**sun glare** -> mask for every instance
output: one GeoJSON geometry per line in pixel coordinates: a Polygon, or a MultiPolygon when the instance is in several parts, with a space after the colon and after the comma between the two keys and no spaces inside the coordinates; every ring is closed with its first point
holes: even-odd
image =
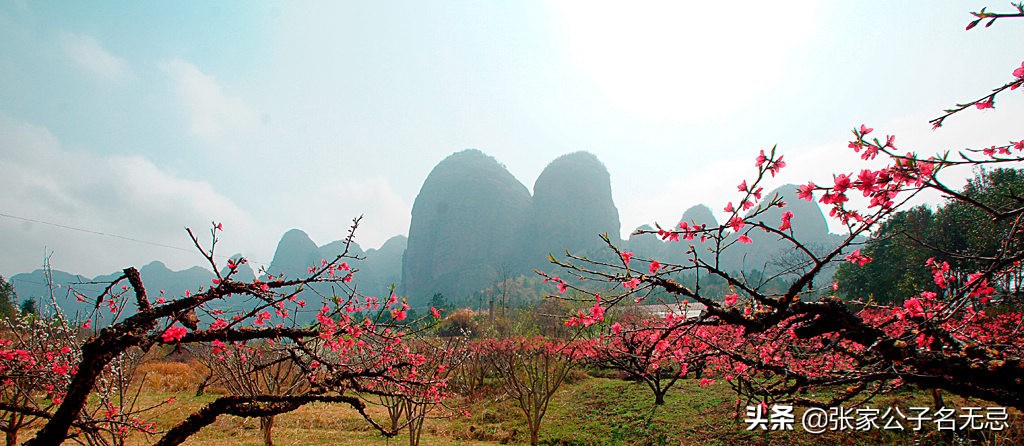
{"type": "Polygon", "coordinates": [[[573,61],[608,99],[626,111],[645,118],[659,121],[719,117],[740,106],[785,76],[787,58],[795,47],[813,36],[815,28],[815,5],[805,2],[784,4],[743,3],[722,8],[675,2],[652,2],[623,4],[614,2],[573,1],[552,3],[556,18],[573,61]]]}

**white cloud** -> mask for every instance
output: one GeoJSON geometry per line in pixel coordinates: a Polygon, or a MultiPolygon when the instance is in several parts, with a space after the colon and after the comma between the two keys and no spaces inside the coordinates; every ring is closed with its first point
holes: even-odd
{"type": "MultiPolygon", "coordinates": [[[[140,266],[153,260],[161,260],[173,267],[183,268],[202,262],[184,231],[185,226],[193,228],[202,241],[208,241],[208,228],[212,220],[223,221],[226,231],[217,252],[226,256],[242,250],[240,243],[266,239],[249,216],[229,199],[215,191],[208,183],[180,178],[166,172],[140,156],[101,156],[67,148],[47,129],[0,115],[0,171],[5,172],[0,178],[0,213],[52,224],[0,217],[0,246],[5,246],[5,255],[0,258],[0,274],[8,275],[38,269],[45,249],[55,251],[54,268],[64,267],[86,275],[104,274],[129,266],[140,266]],[[57,227],[53,224],[109,234],[105,235],[57,227]],[[186,249],[179,250],[155,245],[168,245],[186,249]]],[[[253,256],[267,258],[267,251],[262,251],[253,256]]]]}
{"type": "MultiPolygon", "coordinates": [[[[320,190],[325,190],[327,201],[331,206],[322,213],[318,221],[312,222],[312,230],[324,237],[335,239],[346,230],[352,218],[363,215],[363,219],[357,232],[356,241],[364,248],[378,247],[391,237],[408,232],[410,222],[411,208],[393,189],[388,179],[382,176],[376,176],[364,179],[350,178],[331,182],[320,190]]],[[[325,239],[315,238],[320,244],[330,241],[325,239]]]]}
{"type": "Polygon", "coordinates": [[[104,48],[100,42],[92,36],[67,33],[62,33],[59,37],[59,44],[67,56],[81,67],[101,77],[112,80],[124,77],[129,74],[129,65],[125,60],[114,55],[104,48]]]}
{"type": "Polygon", "coordinates": [[[161,63],[161,68],[172,78],[178,95],[178,99],[188,115],[191,134],[213,142],[223,136],[235,136],[254,128],[261,122],[259,113],[239,98],[226,93],[215,77],[203,72],[193,64],[177,59],[161,63]]]}

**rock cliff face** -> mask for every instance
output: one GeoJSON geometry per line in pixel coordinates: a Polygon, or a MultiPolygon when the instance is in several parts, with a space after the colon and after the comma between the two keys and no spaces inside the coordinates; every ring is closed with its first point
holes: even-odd
{"type": "Polygon", "coordinates": [[[669,250],[669,246],[666,244],[655,235],[651,234],[636,234],[637,231],[650,231],[656,229],[651,225],[642,225],[634,230],[626,241],[622,249],[633,252],[637,256],[644,259],[648,258],[661,259],[665,258],[665,253],[669,250]]]}
{"type": "Polygon", "coordinates": [[[363,293],[382,296],[387,294],[393,285],[397,288],[401,285],[402,273],[402,259],[407,246],[407,237],[399,235],[391,238],[378,249],[368,249],[365,253],[365,260],[356,264],[361,271],[356,275],[356,281],[363,293]]]}
{"type": "Polygon", "coordinates": [[[283,275],[287,278],[303,278],[308,272],[308,268],[314,265],[318,265],[321,258],[318,247],[303,230],[291,229],[284,234],[276,247],[273,259],[267,270],[268,274],[276,276],[283,275]]]}
{"type": "Polygon", "coordinates": [[[403,288],[413,302],[423,302],[438,291],[450,298],[463,296],[487,286],[497,280],[500,270],[507,268],[519,270],[522,251],[520,244],[523,218],[529,208],[530,195],[526,187],[493,158],[477,150],[467,150],[451,155],[436,166],[427,177],[413,205],[408,243],[403,262],[403,288]]]}
{"type": "Polygon", "coordinates": [[[607,232],[614,244],[619,242],[620,224],[619,215],[612,198],[610,176],[604,165],[592,154],[585,152],[576,152],[558,157],[548,165],[535,182],[534,193],[524,233],[524,244],[529,246],[526,261],[533,260],[532,264],[539,266],[544,262],[548,254],[561,255],[565,249],[577,254],[592,252],[602,249],[604,245],[598,235],[607,232]]]}
{"type": "MultiPolygon", "coordinates": [[[[713,247],[712,242],[700,242],[700,235],[695,235],[693,240],[682,240],[677,244],[669,244],[669,252],[665,252],[665,257],[668,261],[679,264],[689,265],[692,260],[692,256],[687,253],[690,245],[693,245],[698,258],[702,260],[710,260],[713,254],[709,249],[713,247]]],[[[700,204],[691,207],[684,212],[680,219],[679,225],[684,222],[690,227],[698,227],[702,225],[706,228],[714,228],[719,225],[710,208],[706,205],[700,204]]]]}
{"type": "MultiPolygon", "coordinates": [[[[362,258],[345,260],[352,268],[358,270],[350,285],[357,286],[360,294],[380,297],[389,294],[392,285],[397,287],[401,284],[402,257],[406,247],[407,238],[403,236],[395,236],[390,239],[379,249],[370,249],[364,252],[358,244],[352,243],[348,250],[348,255],[362,258]]],[[[332,261],[346,250],[344,240],[338,240],[318,247],[304,231],[293,229],[284,234],[278,244],[273,260],[267,270],[268,273],[277,276],[283,274],[288,278],[299,278],[308,276],[310,267],[319,267],[322,260],[332,261]]],[[[320,292],[342,292],[342,290],[329,291],[330,285],[310,285],[320,292]]]]}
{"type": "Polygon", "coordinates": [[[700,204],[691,207],[685,211],[680,219],[680,222],[686,222],[690,225],[705,225],[709,228],[714,227],[718,225],[717,221],[708,205],[700,204]]]}
{"type": "Polygon", "coordinates": [[[475,149],[454,154],[438,164],[425,181],[413,207],[408,244],[403,263],[403,290],[413,303],[421,303],[438,291],[450,299],[457,299],[484,288],[500,280],[531,273],[534,268],[546,268],[548,253],[559,255],[566,249],[578,254],[589,253],[606,254],[598,234],[608,233],[613,242],[619,243],[620,224],[618,212],[612,200],[610,178],[606,168],[594,155],[584,152],[571,153],[558,158],[548,165],[537,179],[532,197],[525,187],[494,159],[475,149]]]}
{"type": "MultiPolygon", "coordinates": [[[[250,264],[246,263],[237,267],[233,276],[232,277],[233,280],[241,282],[252,282],[256,277],[255,273],[250,264]]],[[[226,276],[230,273],[230,269],[226,266],[221,269],[221,275],[226,276]]],[[[237,262],[243,256],[240,254],[231,255],[231,260],[237,262]]]]}

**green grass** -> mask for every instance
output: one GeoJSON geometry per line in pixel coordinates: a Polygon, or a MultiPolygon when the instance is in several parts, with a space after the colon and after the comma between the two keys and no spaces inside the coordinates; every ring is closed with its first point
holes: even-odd
{"type": "MultiPolygon", "coordinates": [[[[626,445],[697,444],[808,445],[826,444],[843,445],[883,445],[948,444],[955,440],[932,433],[896,432],[877,430],[866,432],[843,432],[815,435],[804,432],[798,423],[792,432],[747,431],[745,422],[734,418],[736,397],[726,383],[717,383],[707,388],[700,387],[695,380],[682,380],[666,396],[666,404],[654,406],[652,392],[643,384],[603,378],[590,378],[564,387],[555,397],[543,422],[540,438],[542,444],[565,445],[626,445]]],[[[517,411],[509,402],[484,401],[473,408],[474,417],[470,420],[460,420],[447,424],[452,431],[472,429],[476,433],[495,432],[497,436],[489,437],[479,434],[477,438],[518,444],[528,440],[528,432],[517,411]]],[[[890,407],[927,406],[931,404],[930,396],[923,392],[908,391],[882,397],[870,404],[874,407],[890,407]]],[[[971,404],[958,398],[947,397],[947,404],[960,407],[971,404]]]]}

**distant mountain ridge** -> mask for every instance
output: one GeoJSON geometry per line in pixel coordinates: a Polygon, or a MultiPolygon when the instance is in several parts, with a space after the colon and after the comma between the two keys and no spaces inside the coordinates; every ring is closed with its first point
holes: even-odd
{"type": "MultiPolygon", "coordinates": [[[[370,249],[365,252],[353,242],[349,254],[363,258],[348,260],[352,268],[360,270],[351,283],[366,294],[384,295],[393,283],[396,287],[400,278],[401,258],[405,248],[406,236],[394,236],[379,249],[370,249]]],[[[292,229],[283,235],[278,245],[274,258],[263,277],[267,274],[297,278],[307,275],[309,267],[319,266],[322,259],[333,260],[343,249],[343,241],[337,241],[318,247],[302,230],[292,229]]],[[[96,299],[110,282],[121,276],[120,272],[90,278],[53,269],[53,296],[65,315],[72,318],[90,314],[96,305],[96,299]],[[68,293],[71,288],[85,296],[84,300],[68,293]]],[[[156,300],[162,295],[169,299],[183,295],[187,290],[195,292],[211,285],[214,275],[210,270],[197,266],[178,271],[169,270],[162,262],[154,261],[138,269],[151,300],[156,300]]],[[[44,271],[39,269],[29,273],[16,274],[9,278],[19,299],[35,298],[41,308],[50,304],[50,288],[44,271]]],[[[236,281],[251,282],[257,277],[249,264],[241,264],[232,276],[236,281]]],[[[125,311],[129,314],[136,310],[134,302],[129,299],[125,311]]],[[[223,309],[225,305],[248,305],[234,302],[217,302],[218,307],[223,309]]],[[[105,312],[101,307],[101,316],[110,318],[105,312]]],[[[325,285],[318,291],[330,292],[325,285]]],[[[236,260],[242,256],[237,254],[230,258],[236,260]]],[[[227,275],[226,267],[220,274],[227,275]]]]}
{"type": "MultiPolygon", "coordinates": [[[[620,240],[620,218],[613,200],[609,172],[595,155],[577,151],[558,157],[545,168],[534,183],[533,194],[499,162],[478,149],[456,152],[440,162],[426,178],[413,205],[408,237],[394,236],[377,249],[364,250],[353,242],[348,253],[362,259],[348,261],[358,271],[352,283],[362,295],[385,296],[394,289],[414,306],[426,304],[434,293],[440,293],[453,302],[505,280],[532,273],[534,269],[549,269],[548,254],[559,256],[568,251],[604,260],[611,254],[598,235],[606,233],[620,249],[633,251],[638,258],[652,258],[685,265],[690,260],[689,245],[702,261],[711,258],[713,246],[698,241],[665,242],[653,235],[632,235],[626,240],[620,240]]],[[[282,235],[269,266],[261,273],[298,279],[323,260],[332,260],[345,249],[343,239],[318,246],[303,230],[293,228],[282,235]]],[[[771,208],[759,218],[767,225],[778,226],[783,211],[794,211],[792,225],[795,236],[813,249],[827,249],[840,243],[840,236],[829,233],[823,213],[816,203],[795,198],[796,185],[784,185],[765,195],[766,200],[778,193],[787,204],[786,209],[771,208]]],[[[757,230],[749,232],[752,245],[734,245],[718,259],[724,271],[766,270],[786,262],[793,250],[776,236],[757,230]]],[[[162,263],[152,262],[139,269],[151,296],[162,289],[169,298],[210,285],[214,273],[199,266],[173,272],[162,263]]],[[[88,282],[108,282],[120,276],[120,272],[89,278],[54,270],[55,294],[59,296],[71,285],[93,300],[105,286],[88,282]]],[[[20,299],[49,296],[44,273],[40,270],[10,277],[20,299]]],[[[708,205],[696,205],[684,211],[679,222],[716,228],[719,223],[708,205]]],[[[96,304],[63,298],[61,305],[66,314],[85,313],[96,304]]],[[[237,280],[252,281],[257,275],[247,264],[234,273],[237,280]]],[[[305,292],[329,296],[340,290],[318,284],[305,292]]],[[[653,229],[648,224],[637,229],[653,229]]]]}
{"type": "MultiPolygon", "coordinates": [[[[780,227],[783,213],[788,211],[794,214],[791,220],[793,236],[812,251],[830,250],[842,242],[842,236],[830,233],[823,213],[816,203],[796,198],[797,185],[786,184],[764,194],[760,205],[764,205],[777,195],[786,204],[784,208],[772,207],[767,209],[752,221],[771,227],[780,227]]],[[[746,245],[733,243],[739,235],[732,233],[726,236],[723,245],[733,244],[728,249],[724,250],[718,260],[720,269],[727,272],[754,271],[777,273],[803,260],[804,256],[796,252],[792,244],[778,236],[759,229],[749,230],[750,226],[740,232],[746,233],[752,242],[746,245]]],[[[622,249],[633,250],[636,257],[657,259],[687,266],[692,259],[692,254],[688,254],[689,248],[693,244],[697,258],[706,262],[713,262],[712,258],[715,247],[710,240],[702,243],[699,239],[664,242],[651,235],[632,235],[622,249]]],[[[679,222],[686,222],[689,227],[704,225],[710,229],[719,225],[710,208],[702,204],[686,209],[679,222]]],[[[755,207],[744,214],[748,219],[754,214],[755,207]]],[[[828,278],[833,271],[831,267],[822,272],[828,278]]],[[[636,230],[652,230],[648,224],[636,230]]]]}

